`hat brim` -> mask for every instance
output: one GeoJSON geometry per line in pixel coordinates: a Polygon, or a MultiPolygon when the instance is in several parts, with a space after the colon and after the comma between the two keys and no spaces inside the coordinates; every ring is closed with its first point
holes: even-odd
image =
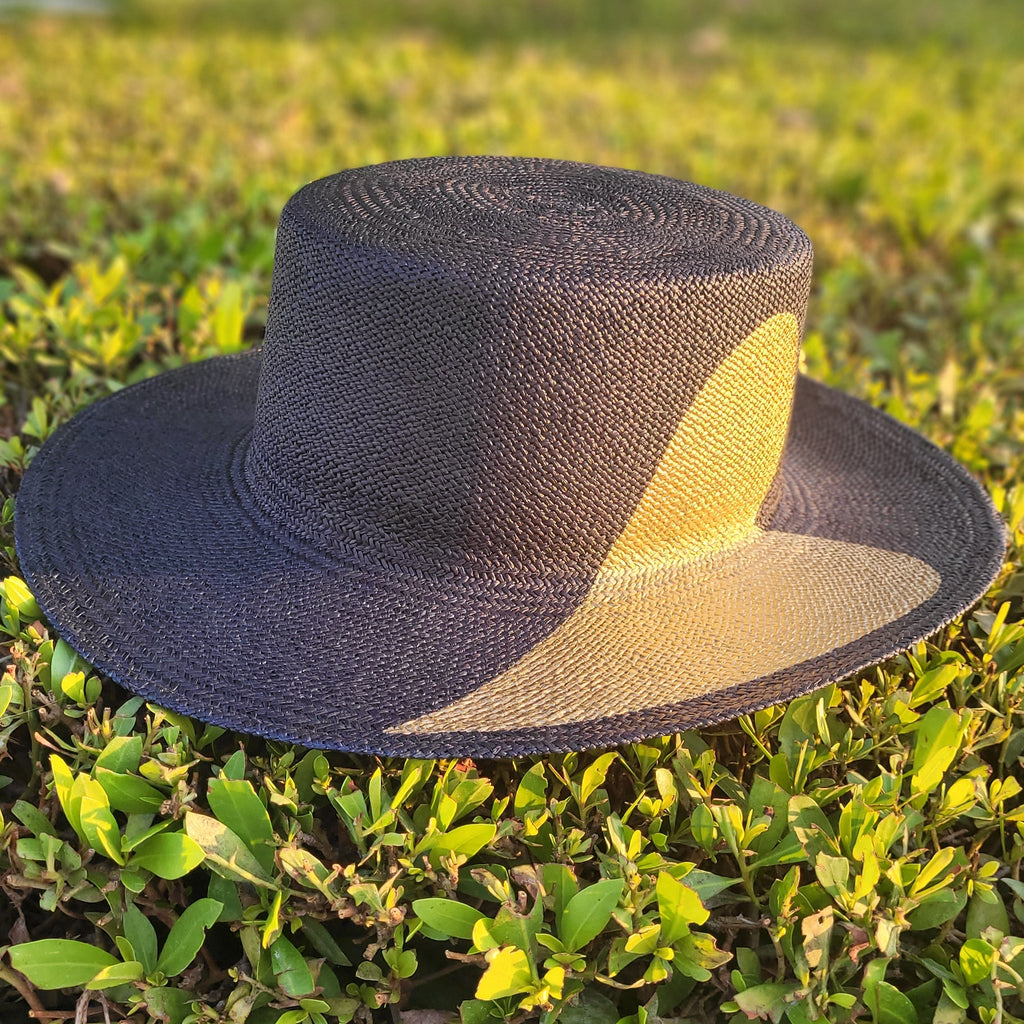
{"type": "Polygon", "coordinates": [[[609,745],[710,724],[803,694],[915,644],[968,608],[994,579],[1002,562],[1006,532],[986,493],[954,460],[911,429],[858,400],[800,376],[779,479],[779,505],[772,518],[738,549],[608,594],[595,593],[592,581],[430,578],[326,556],[267,520],[247,495],[241,465],[253,416],[261,355],[257,350],[187,366],[118,392],[63,425],[35,458],[17,499],[16,544],[23,571],[44,613],[78,652],[116,681],[157,704],[217,725],[314,747],[403,756],[504,756],[609,745]]]}

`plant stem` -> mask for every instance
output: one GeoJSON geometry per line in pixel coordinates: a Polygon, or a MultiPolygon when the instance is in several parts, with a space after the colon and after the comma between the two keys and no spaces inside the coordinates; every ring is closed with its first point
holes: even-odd
{"type": "Polygon", "coordinates": [[[31,1008],[31,1016],[40,1019],[46,1016],[48,1012],[39,1001],[33,986],[17,972],[5,964],[0,963],[0,980],[4,981],[14,987],[31,1008]]]}

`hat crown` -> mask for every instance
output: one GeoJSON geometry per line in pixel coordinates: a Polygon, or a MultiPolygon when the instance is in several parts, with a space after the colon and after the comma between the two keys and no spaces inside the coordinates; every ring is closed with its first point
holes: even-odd
{"type": "Polygon", "coordinates": [[[246,486],[267,516],[320,549],[421,572],[576,573],[700,554],[702,541],[723,544],[771,504],[771,487],[784,442],[811,269],[811,246],[803,232],[780,214],[722,192],[654,175],[566,162],[515,158],[437,158],[365,167],[311,183],[291,198],[281,217],[254,427],[245,461],[246,486]]]}

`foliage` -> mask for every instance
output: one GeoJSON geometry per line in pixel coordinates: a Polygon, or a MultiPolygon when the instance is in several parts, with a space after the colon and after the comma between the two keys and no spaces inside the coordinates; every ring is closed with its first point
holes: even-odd
{"type": "Polygon", "coordinates": [[[987,1],[984,18],[965,16],[966,5],[815,5],[812,32],[806,3],[714,10],[665,3],[487,5],[487,17],[464,0],[390,0],[377,11],[320,4],[156,4],[135,0],[102,19],[23,16],[0,33],[0,578],[0,761],[0,934],[0,1007],[78,1019],[256,1024],[534,1020],[618,1024],[697,1021],[1010,1023],[1024,1017],[1024,721],[1024,408],[1022,225],[1020,7],[987,1]],[[260,339],[278,209],[299,183],[343,167],[425,153],[486,151],[560,156],[668,173],[736,191],[788,212],[811,234],[819,259],[803,355],[808,372],[882,406],[948,448],[987,483],[1011,528],[1007,567],[981,606],[908,654],[844,683],[720,728],[600,752],[496,762],[360,759],[241,737],[143,703],[99,676],[50,630],[18,572],[11,532],[18,479],[40,444],[77,409],[128,382],[260,339]]]}

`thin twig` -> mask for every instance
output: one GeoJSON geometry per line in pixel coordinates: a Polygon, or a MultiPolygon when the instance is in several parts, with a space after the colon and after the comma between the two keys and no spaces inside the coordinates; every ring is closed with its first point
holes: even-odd
{"type": "Polygon", "coordinates": [[[34,988],[22,975],[4,964],[0,964],[0,979],[6,982],[16,989],[21,996],[30,1006],[32,1016],[48,1013],[39,1001],[34,988]]]}

